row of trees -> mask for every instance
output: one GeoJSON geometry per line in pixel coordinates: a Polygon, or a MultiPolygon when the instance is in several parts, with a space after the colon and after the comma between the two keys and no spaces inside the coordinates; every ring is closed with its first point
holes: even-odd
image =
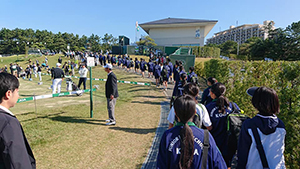
{"type": "Polygon", "coordinates": [[[38,30],[34,31],[33,29],[24,29],[26,30],[16,28],[12,30],[4,28],[0,30],[0,54],[8,54],[25,53],[26,49],[30,48],[49,49],[57,52],[62,51],[67,51],[67,46],[70,45],[70,50],[75,51],[79,50],[83,51],[85,50],[98,51],[103,50],[103,51],[111,49],[111,45],[118,45],[118,38],[113,37],[113,35],[107,33],[102,37],[93,34],[89,37],[84,35],[80,37],[78,34],[74,35],[73,33],[63,33],[59,32],[55,34],[46,30],[38,30]]]}
{"type": "Polygon", "coordinates": [[[269,58],[275,60],[300,60],[300,21],[291,24],[284,29],[280,28],[273,30],[268,24],[265,28],[269,35],[267,39],[265,40],[257,37],[253,37],[249,39],[244,43],[239,46],[239,54],[237,55],[238,46],[237,42],[231,41],[227,41],[220,45],[215,45],[211,44],[207,46],[219,47],[221,50],[221,55],[225,56],[234,57],[238,59],[258,60],[262,60],[265,58],[269,58]]]}

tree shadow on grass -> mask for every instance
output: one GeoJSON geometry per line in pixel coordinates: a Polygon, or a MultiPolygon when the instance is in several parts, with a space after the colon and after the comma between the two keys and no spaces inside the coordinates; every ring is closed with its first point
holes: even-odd
{"type": "Polygon", "coordinates": [[[156,129],[157,128],[134,128],[118,127],[109,127],[109,129],[117,130],[126,132],[138,134],[142,134],[155,133],[156,129]]]}
{"type": "Polygon", "coordinates": [[[127,92],[131,92],[144,91],[148,91],[150,89],[148,88],[144,88],[140,89],[130,90],[127,92]]]}
{"type": "Polygon", "coordinates": [[[138,95],[133,97],[139,97],[152,98],[166,98],[166,96],[154,96],[142,95],[138,95]]]}
{"type": "Polygon", "coordinates": [[[130,103],[137,103],[144,104],[157,105],[161,105],[161,102],[157,102],[147,101],[141,102],[143,101],[133,101],[130,103]]]}
{"type": "Polygon", "coordinates": [[[105,120],[87,119],[79,118],[78,118],[71,116],[57,116],[53,117],[50,117],[48,118],[54,121],[57,121],[67,123],[83,123],[87,124],[100,125],[105,125],[105,124],[105,120]],[[104,123],[102,123],[100,122],[104,122],[104,123]]]}
{"type": "MultiPolygon", "coordinates": [[[[46,115],[38,116],[34,118],[24,120],[20,120],[20,122],[25,122],[34,120],[38,119],[49,118],[52,116],[55,116],[66,113],[64,112],[59,112],[61,113],[50,114],[46,115]]],[[[29,112],[26,114],[34,114],[34,112],[29,112]]],[[[25,114],[27,113],[23,113],[23,115],[25,114]]]]}

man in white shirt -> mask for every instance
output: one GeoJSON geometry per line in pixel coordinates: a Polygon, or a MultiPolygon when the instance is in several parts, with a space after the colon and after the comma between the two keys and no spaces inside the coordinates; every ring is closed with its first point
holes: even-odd
{"type": "Polygon", "coordinates": [[[85,91],[86,87],[86,83],[88,70],[85,65],[86,64],[82,64],[80,69],[79,70],[80,79],[79,80],[78,88],[80,88],[80,87],[83,82],[84,89],[85,91]]]}

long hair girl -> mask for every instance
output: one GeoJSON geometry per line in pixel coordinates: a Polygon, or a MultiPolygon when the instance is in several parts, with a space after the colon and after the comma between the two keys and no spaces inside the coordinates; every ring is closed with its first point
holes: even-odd
{"type": "Polygon", "coordinates": [[[189,95],[179,96],[175,101],[174,104],[175,113],[181,123],[183,123],[183,127],[180,132],[181,153],[180,155],[179,166],[180,169],[189,169],[191,166],[193,161],[194,147],[194,138],[193,133],[189,125],[188,126],[188,122],[191,122],[195,114],[196,108],[195,102],[193,97],[189,95]]]}

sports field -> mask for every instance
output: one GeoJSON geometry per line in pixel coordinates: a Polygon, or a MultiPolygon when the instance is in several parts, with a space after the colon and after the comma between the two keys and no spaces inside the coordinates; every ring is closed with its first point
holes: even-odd
{"type": "MultiPolygon", "coordinates": [[[[113,126],[105,126],[105,120],[108,118],[106,106],[106,101],[104,89],[105,82],[99,81],[93,81],[93,85],[99,85],[99,89],[93,93],[94,105],[94,117],[90,119],[90,109],[89,94],[86,93],[81,96],[67,96],[38,100],[19,103],[11,110],[17,117],[20,121],[34,153],[37,163],[37,168],[43,169],[64,168],[72,168],[76,169],[89,168],[140,168],[152,143],[159,120],[160,116],[160,102],[166,99],[163,93],[153,85],[147,86],[118,83],[119,93],[120,96],[117,101],[115,113],[116,115],[117,125],[113,126]]],[[[51,82],[50,76],[43,76],[43,84],[38,86],[38,78],[33,77],[33,82],[26,79],[19,79],[20,83],[20,98],[29,97],[34,95],[51,94],[52,90],[49,89],[51,82]]],[[[140,75],[130,74],[122,70],[113,69],[119,80],[143,82],[151,82],[151,79],[142,79],[140,75]]],[[[106,73],[103,68],[98,66],[93,68],[92,78],[106,78],[106,73]]],[[[1,58],[1,67],[17,60],[16,56],[5,58],[1,58]]],[[[59,55],[48,56],[50,67],[54,66],[58,59],[59,55]]],[[[19,62],[24,69],[28,59],[18,55],[19,62]]],[[[31,57],[31,61],[39,60],[40,62],[44,61],[44,56],[40,57],[31,57]]],[[[66,91],[65,79],[62,84],[62,92],[66,91]]],[[[62,57],[63,63],[69,59],[62,57]]],[[[77,83],[79,79],[72,79],[77,83]]],[[[89,83],[87,85],[89,89],[89,83]]]]}

